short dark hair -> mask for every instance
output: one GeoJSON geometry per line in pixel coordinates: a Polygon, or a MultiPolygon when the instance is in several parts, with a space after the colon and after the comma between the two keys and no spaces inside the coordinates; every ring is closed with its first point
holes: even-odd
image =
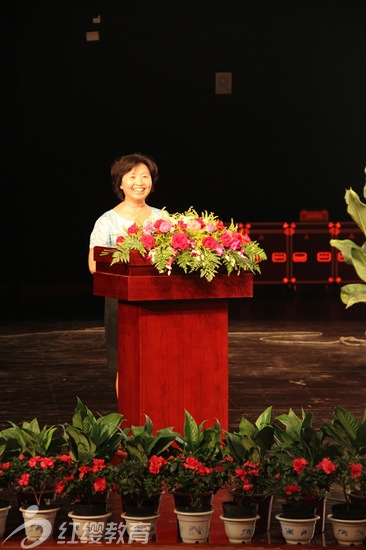
{"type": "Polygon", "coordinates": [[[152,191],[154,190],[154,186],[158,178],[158,168],[154,160],[149,156],[138,153],[134,153],[132,154],[119,157],[112,163],[111,170],[112,185],[115,193],[120,200],[124,200],[125,196],[123,191],[120,187],[123,176],[134,168],[140,164],[144,164],[149,170],[152,181],[152,191]]]}

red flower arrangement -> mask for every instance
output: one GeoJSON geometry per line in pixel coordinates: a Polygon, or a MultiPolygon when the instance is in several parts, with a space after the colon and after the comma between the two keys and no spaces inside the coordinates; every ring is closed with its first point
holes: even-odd
{"type": "Polygon", "coordinates": [[[274,486],[276,494],[283,497],[287,503],[298,503],[303,501],[323,498],[327,494],[330,489],[331,484],[335,481],[336,470],[336,466],[330,459],[326,457],[313,467],[305,458],[295,458],[291,463],[287,463],[282,460],[275,460],[271,467],[273,478],[276,481],[274,486]]]}
{"type": "MultiPolygon", "coordinates": [[[[248,235],[239,230],[238,226],[232,222],[227,226],[212,213],[205,212],[200,215],[191,207],[188,211],[171,215],[163,210],[162,217],[154,223],[148,220],[142,224],[135,223],[126,230],[126,235],[116,237],[116,249],[113,253],[112,264],[119,262],[129,262],[130,250],[137,250],[143,257],[147,256],[159,273],[171,273],[173,265],[180,267],[185,273],[197,272],[208,281],[212,280],[218,272],[219,268],[223,266],[229,275],[233,272],[239,273],[243,271],[260,272],[259,262],[266,259],[266,254],[256,241],[251,241],[248,235]]],[[[107,249],[104,254],[110,254],[107,249]]]]}
{"type": "Polygon", "coordinates": [[[8,470],[16,489],[27,493],[31,492],[36,503],[39,508],[44,501],[44,496],[46,492],[54,490],[57,482],[69,468],[71,463],[71,457],[66,454],[59,455],[54,457],[50,456],[34,456],[27,459],[22,453],[19,457],[15,458],[10,462],[10,466],[8,470]]]}
{"type": "Polygon", "coordinates": [[[77,500],[81,500],[90,497],[90,495],[103,494],[114,488],[114,484],[111,479],[112,475],[113,467],[102,459],[94,458],[90,463],[84,464],[74,461],[70,457],[68,468],[64,476],[60,478],[56,485],[56,494],[63,496],[72,494],[77,500]]]}

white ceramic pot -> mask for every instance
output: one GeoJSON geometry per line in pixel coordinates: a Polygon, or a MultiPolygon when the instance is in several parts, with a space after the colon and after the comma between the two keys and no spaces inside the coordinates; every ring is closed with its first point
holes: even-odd
{"type": "Polygon", "coordinates": [[[281,515],[283,514],[278,514],[274,517],[280,522],[282,534],[287,543],[295,545],[302,544],[309,544],[314,535],[315,527],[316,523],[320,518],[319,514],[312,518],[300,519],[296,519],[286,518],[281,515]]]}
{"type": "Polygon", "coordinates": [[[0,538],[4,537],[3,536],[5,531],[7,518],[9,511],[11,507],[10,505],[7,506],[3,508],[0,508],[0,538]]]}
{"type": "Polygon", "coordinates": [[[40,509],[35,504],[26,508],[20,507],[23,517],[25,533],[28,541],[38,541],[43,542],[52,538],[55,520],[59,507],[44,510],[40,509]]]}
{"type": "Polygon", "coordinates": [[[220,515],[220,519],[224,522],[225,531],[226,535],[231,543],[245,543],[250,542],[253,536],[255,529],[256,522],[260,516],[258,515],[251,518],[228,518],[220,515]]]}
{"type": "Polygon", "coordinates": [[[104,535],[106,529],[108,518],[113,514],[110,512],[102,515],[94,516],[82,516],[76,515],[72,512],[68,512],[68,516],[72,519],[74,532],[79,540],[84,543],[85,542],[96,542],[100,543],[100,540],[104,535]]]}
{"type": "Polygon", "coordinates": [[[182,541],[186,543],[203,543],[207,541],[209,533],[211,517],[213,513],[213,510],[202,512],[181,512],[175,509],[174,512],[177,516],[179,526],[179,530],[182,541]]]}
{"type": "Polygon", "coordinates": [[[356,520],[351,520],[339,519],[333,518],[332,514],[327,516],[329,520],[332,524],[333,533],[338,543],[337,544],[350,546],[361,545],[366,536],[366,519],[356,520]]]}
{"type": "Polygon", "coordinates": [[[126,529],[129,536],[128,543],[134,542],[138,542],[145,543],[152,539],[156,533],[157,520],[160,515],[158,514],[156,515],[143,517],[139,516],[130,516],[125,514],[121,514],[121,516],[124,520],[126,525],[126,529]]]}

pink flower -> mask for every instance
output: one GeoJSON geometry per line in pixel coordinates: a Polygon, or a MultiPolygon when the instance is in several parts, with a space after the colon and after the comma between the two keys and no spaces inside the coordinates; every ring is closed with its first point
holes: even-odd
{"type": "Polygon", "coordinates": [[[215,238],[211,237],[204,237],[206,238],[202,239],[202,245],[206,248],[211,249],[215,249],[218,245],[218,244],[215,238]]]}
{"type": "Polygon", "coordinates": [[[122,244],[125,239],[123,236],[118,236],[116,239],[116,245],[121,244],[122,244]]]}
{"type": "Polygon", "coordinates": [[[141,242],[147,250],[151,250],[154,246],[155,244],[155,240],[153,236],[151,235],[143,234],[140,240],[141,242]]]}
{"type": "Polygon", "coordinates": [[[138,234],[138,228],[136,224],[134,222],[127,230],[127,234],[129,235],[133,235],[138,234]]]}
{"type": "Polygon", "coordinates": [[[172,246],[176,249],[185,250],[190,247],[189,246],[189,241],[187,235],[184,233],[174,233],[172,237],[172,246]]]}
{"type": "Polygon", "coordinates": [[[205,228],[207,232],[208,233],[212,234],[216,229],[216,225],[213,223],[208,223],[205,228]]]}
{"type": "Polygon", "coordinates": [[[172,224],[167,220],[162,219],[158,219],[155,223],[154,226],[156,229],[162,233],[168,233],[172,228],[172,224]]]}

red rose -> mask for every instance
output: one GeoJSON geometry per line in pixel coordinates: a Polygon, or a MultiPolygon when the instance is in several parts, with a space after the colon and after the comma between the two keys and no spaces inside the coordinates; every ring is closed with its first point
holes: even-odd
{"type": "Polygon", "coordinates": [[[205,237],[202,241],[202,245],[206,248],[210,249],[214,249],[217,248],[218,244],[215,238],[211,237],[205,237]]]}
{"type": "Polygon", "coordinates": [[[174,233],[172,237],[172,244],[173,248],[182,250],[186,250],[189,246],[189,241],[187,235],[184,233],[174,233]]]}
{"type": "Polygon", "coordinates": [[[127,230],[128,235],[133,235],[138,233],[138,228],[136,224],[135,223],[131,225],[127,230]]]}
{"type": "Polygon", "coordinates": [[[153,236],[144,234],[142,236],[140,240],[141,242],[147,250],[151,250],[154,246],[155,244],[155,240],[153,236]]]}

